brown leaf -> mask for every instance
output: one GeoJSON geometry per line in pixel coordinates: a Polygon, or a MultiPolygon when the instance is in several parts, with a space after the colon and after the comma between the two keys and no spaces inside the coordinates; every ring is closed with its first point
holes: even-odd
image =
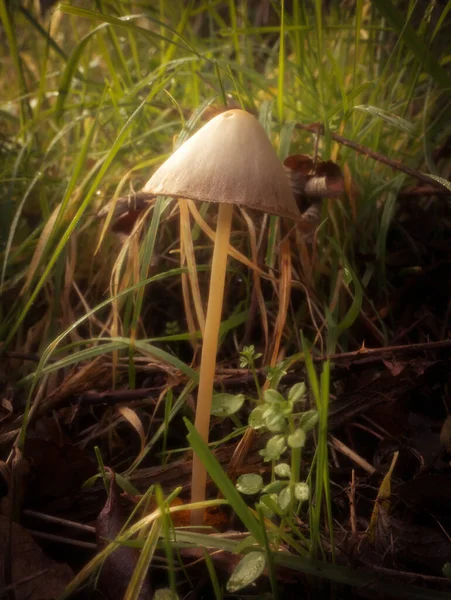
{"type": "Polygon", "coordinates": [[[79,490],[84,481],[96,473],[95,465],[83,450],[73,444],[60,428],[55,420],[50,418],[41,418],[29,432],[25,445],[24,454],[30,461],[30,476],[28,480],[26,493],[35,508],[44,505],[48,508],[50,502],[62,502],[74,492],[79,490]]]}
{"type": "Polygon", "coordinates": [[[393,376],[396,377],[401,374],[404,370],[406,365],[402,362],[397,361],[393,359],[392,361],[387,360],[383,360],[384,364],[393,376]]]}
{"type": "Polygon", "coordinates": [[[143,425],[141,420],[135,410],[125,406],[121,406],[116,410],[121,414],[123,418],[127,420],[129,424],[133,427],[139,436],[141,444],[141,452],[143,451],[146,443],[146,437],[143,425]]]}
{"type": "Polygon", "coordinates": [[[5,397],[4,397],[0,399],[0,422],[1,422],[7,419],[12,416],[13,410],[13,406],[9,399],[5,397]]]}
{"type": "MultiPolygon", "coordinates": [[[[136,549],[125,546],[119,546],[105,561],[101,569],[98,581],[98,588],[110,600],[122,600],[126,591],[140,554],[136,549]]],[[[120,502],[119,488],[115,482],[114,475],[111,471],[111,479],[109,497],[97,520],[96,527],[97,545],[100,550],[107,546],[110,541],[116,538],[125,523],[125,519],[120,502]]],[[[145,600],[150,597],[150,586],[147,580],[142,588],[139,596],[139,600],[145,600]]]]}
{"type": "MultiPolygon", "coordinates": [[[[15,600],[54,600],[61,594],[67,585],[75,575],[68,565],[52,561],[36,543],[26,529],[4,517],[0,515],[0,565],[5,565],[6,555],[6,545],[2,542],[7,539],[11,528],[11,581],[15,594],[15,600]]],[[[5,591],[4,586],[8,585],[4,578],[3,569],[0,569],[0,590],[5,591]]]]}

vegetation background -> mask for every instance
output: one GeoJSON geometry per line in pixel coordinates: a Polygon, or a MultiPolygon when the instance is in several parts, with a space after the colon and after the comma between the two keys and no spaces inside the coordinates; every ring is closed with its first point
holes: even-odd
{"type": "MultiPolygon", "coordinates": [[[[50,420],[59,425],[60,447],[83,449],[78,474],[71,473],[72,454],[52,475],[59,483],[71,470],[70,483],[45,495],[42,474],[22,478],[12,510],[54,508],[53,512],[81,522],[97,517],[98,501],[85,513],[69,502],[64,508],[54,498],[71,497],[92,474],[93,460],[110,465],[133,496],[132,474],[140,469],[167,466],[186,449],[184,416],[192,417],[191,393],[196,384],[200,337],[199,317],[205,305],[215,207],[203,205],[196,217],[179,213],[177,204],[167,199],[142,204],[138,192],[156,169],[185,138],[224,108],[243,108],[258,116],[282,160],[299,153],[339,165],[342,195],[315,201],[300,197],[300,209],[315,216],[315,237],[292,231],[276,217],[235,215],[231,242],[236,252],[229,264],[218,371],[225,392],[255,394],[252,381],[240,367],[240,351],[252,344],[263,356],[255,373],[282,360],[289,376],[319,384],[317,404],[323,424],[312,469],[324,473],[327,511],[318,500],[316,529],[304,531],[305,539],[283,539],[291,550],[280,564],[308,574],[307,556],[324,559],[324,577],[361,588],[370,585],[347,566],[337,576],[331,528],[350,528],[343,508],[332,516],[327,449],[328,390],[338,397],[347,379],[324,358],[345,353],[356,356],[362,348],[404,347],[406,353],[376,367],[393,377],[380,392],[398,400],[407,383],[396,371],[414,363],[412,347],[420,345],[424,362],[410,378],[409,393],[431,399],[419,379],[433,363],[441,368],[431,373],[439,399],[425,416],[443,422],[447,413],[446,356],[428,352],[430,342],[446,345],[450,329],[450,281],[449,277],[451,165],[451,2],[369,0],[312,2],[218,0],[141,2],[110,0],[60,3],[0,1],[0,318],[2,403],[0,409],[0,456],[10,479],[15,472],[13,455],[25,462],[44,454],[37,440],[52,439],[50,420]],[[112,391],[133,393],[98,406],[79,407],[80,398],[112,391]],[[289,286],[284,279],[282,240],[291,239],[289,286]],[[324,368],[319,380],[306,353],[324,368]],[[198,284],[188,278],[186,265],[195,265],[198,284]],[[185,227],[191,235],[181,251],[180,231],[185,227]]],[[[143,529],[144,547],[129,597],[136,597],[156,547],[171,551],[157,542],[161,531],[147,521],[143,529]]],[[[214,428],[212,447],[235,445],[245,429],[248,413],[244,409],[214,428]]],[[[418,572],[433,587],[445,586],[440,567],[400,561],[400,570],[418,572]]],[[[210,591],[220,598],[224,591],[207,557],[210,591]]],[[[277,588],[274,563],[266,546],[266,563],[274,595],[277,588]]],[[[358,438],[354,449],[372,462],[372,451],[358,438]]],[[[189,577],[168,582],[172,589],[190,589],[189,577]]],[[[225,497],[240,516],[239,495],[227,495],[215,479],[225,497]]],[[[245,553],[246,547],[224,541],[220,549],[245,553]]],[[[69,557],[76,571],[89,557],[69,557]]],[[[183,544],[199,546],[199,539],[188,534],[183,544]]],[[[360,371],[356,376],[367,394],[367,381],[360,371]]],[[[53,473],[45,455],[41,472],[53,473]]],[[[171,519],[156,522],[164,533],[171,519]]],[[[372,482],[374,500],[382,478],[372,482]]],[[[156,500],[167,508],[168,492],[156,500]]],[[[367,504],[361,511],[368,520],[371,510],[367,504]]],[[[309,577],[303,585],[318,591],[309,577]]]]}

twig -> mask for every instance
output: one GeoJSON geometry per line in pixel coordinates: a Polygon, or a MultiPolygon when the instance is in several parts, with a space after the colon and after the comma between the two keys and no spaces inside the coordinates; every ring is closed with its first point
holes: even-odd
{"type": "Polygon", "coordinates": [[[97,545],[94,543],[81,541],[52,534],[50,534],[33,530],[28,530],[30,534],[34,537],[69,545],[93,550],[97,550],[97,545]]]}
{"type": "Polygon", "coordinates": [[[420,196],[430,196],[434,195],[447,196],[451,195],[451,191],[446,188],[438,188],[437,186],[427,185],[421,185],[415,186],[408,187],[400,191],[398,194],[399,197],[420,196]]]}
{"type": "MultiPolygon", "coordinates": [[[[340,135],[331,132],[330,135],[334,140],[343,145],[349,147],[358,152],[390,167],[395,170],[402,172],[424,183],[440,189],[447,189],[434,179],[401,163],[401,162],[392,160],[385,156],[362,145],[352,141],[340,135]]],[[[324,134],[324,126],[317,124],[305,125],[297,122],[296,127],[305,131],[316,134],[324,134]]]]}
{"type": "Polygon", "coordinates": [[[96,533],[95,527],[94,527],[76,522],[38,512],[31,510],[27,509],[23,511],[25,515],[49,522],[59,524],[76,529],[78,529],[94,534],[96,533]]]}
{"type": "Polygon", "coordinates": [[[155,388],[143,388],[139,389],[132,389],[110,390],[104,392],[88,391],[82,394],[79,398],[79,403],[83,405],[88,404],[94,404],[107,403],[112,404],[122,402],[128,402],[136,400],[140,400],[151,397],[154,401],[152,394],[155,394],[155,388]]]}
{"type": "Polygon", "coordinates": [[[430,575],[426,575],[421,573],[410,572],[398,570],[395,570],[370,563],[362,561],[364,565],[374,571],[376,571],[390,575],[396,578],[405,578],[414,580],[419,579],[424,581],[433,582],[450,585],[450,579],[443,577],[430,575]]]}
{"type": "Polygon", "coordinates": [[[2,588],[0,592],[2,595],[10,591],[16,590],[19,586],[23,585],[48,573],[49,569],[43,569],[32,574],[14,583],[2,588]]]}
{"type": "Polygon", "coordinates": [[[350,519],[351,529],[354,539],[356,538],[357,534],[356,518],[355,499],[355,492],[356,488],[355,481],[355,470],[352,468],[351,483],[350,491],[348,495],[349,499],[349,503],[350,519]]]}
{"type": "MultiPolygon", "coordinates": [[[[4,356],[11,359],[24,360],[29,361],[38,362],[42,359],[38,354],[26,353],[10,351],[6,351],[4,356]]],[[[48,359],[48,363],[54,363],[58,359],[48,359]]],[[[1,350],[1,344],[0,346],[0,352],[1,350]]]]}
{"type": "Polygon", "coordinates": [[[336,361],[359,357],[377,356],[387,354],[393,354],[403,352],[417,352],[447,348],[451,347],[451,339],[446,339],[433,342],[427,342],[415,344],[410,344],[393,346],[389,346],[377,348],[367,348],[365,347],[355,351],[329,355],[312,357],[314,361],[321,362],[329,359],[336,361]]]}
{"type": "Polygon", "coordinates": [[[363,458],[342,442],[335,437],[331,435],[330,437],[331,443],[333,447],[351,460],[366,471],[371,475],[375,473],[376,469],[371,465],[363,458]]]}

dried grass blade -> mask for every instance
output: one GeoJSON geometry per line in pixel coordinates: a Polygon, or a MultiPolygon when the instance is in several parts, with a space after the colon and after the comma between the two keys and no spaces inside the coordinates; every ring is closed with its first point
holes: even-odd
{"type": "MultiPolygon", "coordinates": [[[[276,281],[276,279],[261,269],[257,266],[245,256],[229,244],[229,255],[243,264],[253,271],[257,271],[264,278],[272,281],[276,281]]],[[[191,213],[196,222],[202,230],[210,239],[213,243],[215,240],[215,233],[204,220],[197,209],[196,204],[192,201],[188,200],[188,206],[191,213]]]]}
{"type": "MultiPolygon", "coordinates": [[[[265,303],[261,287],[261,277],[259,272],[256,268],[253,272],[254,287],[260,312],[261,321],[264,337],[265,347],[264,345],[263,359],[264,365],[266,363],[269,345],[269,335],[268,320],[265,303]]],[[[248,228],[252,261],[257,267],[258,252],[255,228],[254,224],[252,220],[244,209],[241,209],[248,228]]]]}
{"type": "Polygon", "coordinates": [[[186,200],[182,199],[178,201],[180,213],[180,225],[181,247],[188,266],[188,275],[191,287],[191,291],[198,323],[203,337],[205,326],[205,316],[203,308],[197,273],[197,268],[196,264],[193,244],[191,234],[189,212],[186,200]]]}
{"type": "Polygon", "coordinates": [[[285,239],[281,246],[281,276],[279,284],[279,307],[273,337],[274,341],[270,363],[271,367],[276,365],[280,349],[280,345],[288,313],[291,291],[291,279],[292,275],[291,260],[291,247],[288,239],[285,239]]]}

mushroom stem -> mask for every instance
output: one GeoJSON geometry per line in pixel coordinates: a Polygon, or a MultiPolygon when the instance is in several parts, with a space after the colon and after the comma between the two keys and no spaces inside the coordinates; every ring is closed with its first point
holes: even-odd
{"type": "MultiPolygon", "coordinates": [[[[233,208],[233,204],[220,204],[219,207],[210,281],[209,294],[201,358],[200,375],[195,421],[195,426],[204,441],[208,442],[210,418],[218,341],[223,302],[226,269],[233,208]]],[[[198,456],[194,453],[193,460],[191,503],[205,501],[207,472],[198,456]]],[[[204,510],[198,509],[191,512],[191,525],[199,525],[203,524],[204,510]]]]}

